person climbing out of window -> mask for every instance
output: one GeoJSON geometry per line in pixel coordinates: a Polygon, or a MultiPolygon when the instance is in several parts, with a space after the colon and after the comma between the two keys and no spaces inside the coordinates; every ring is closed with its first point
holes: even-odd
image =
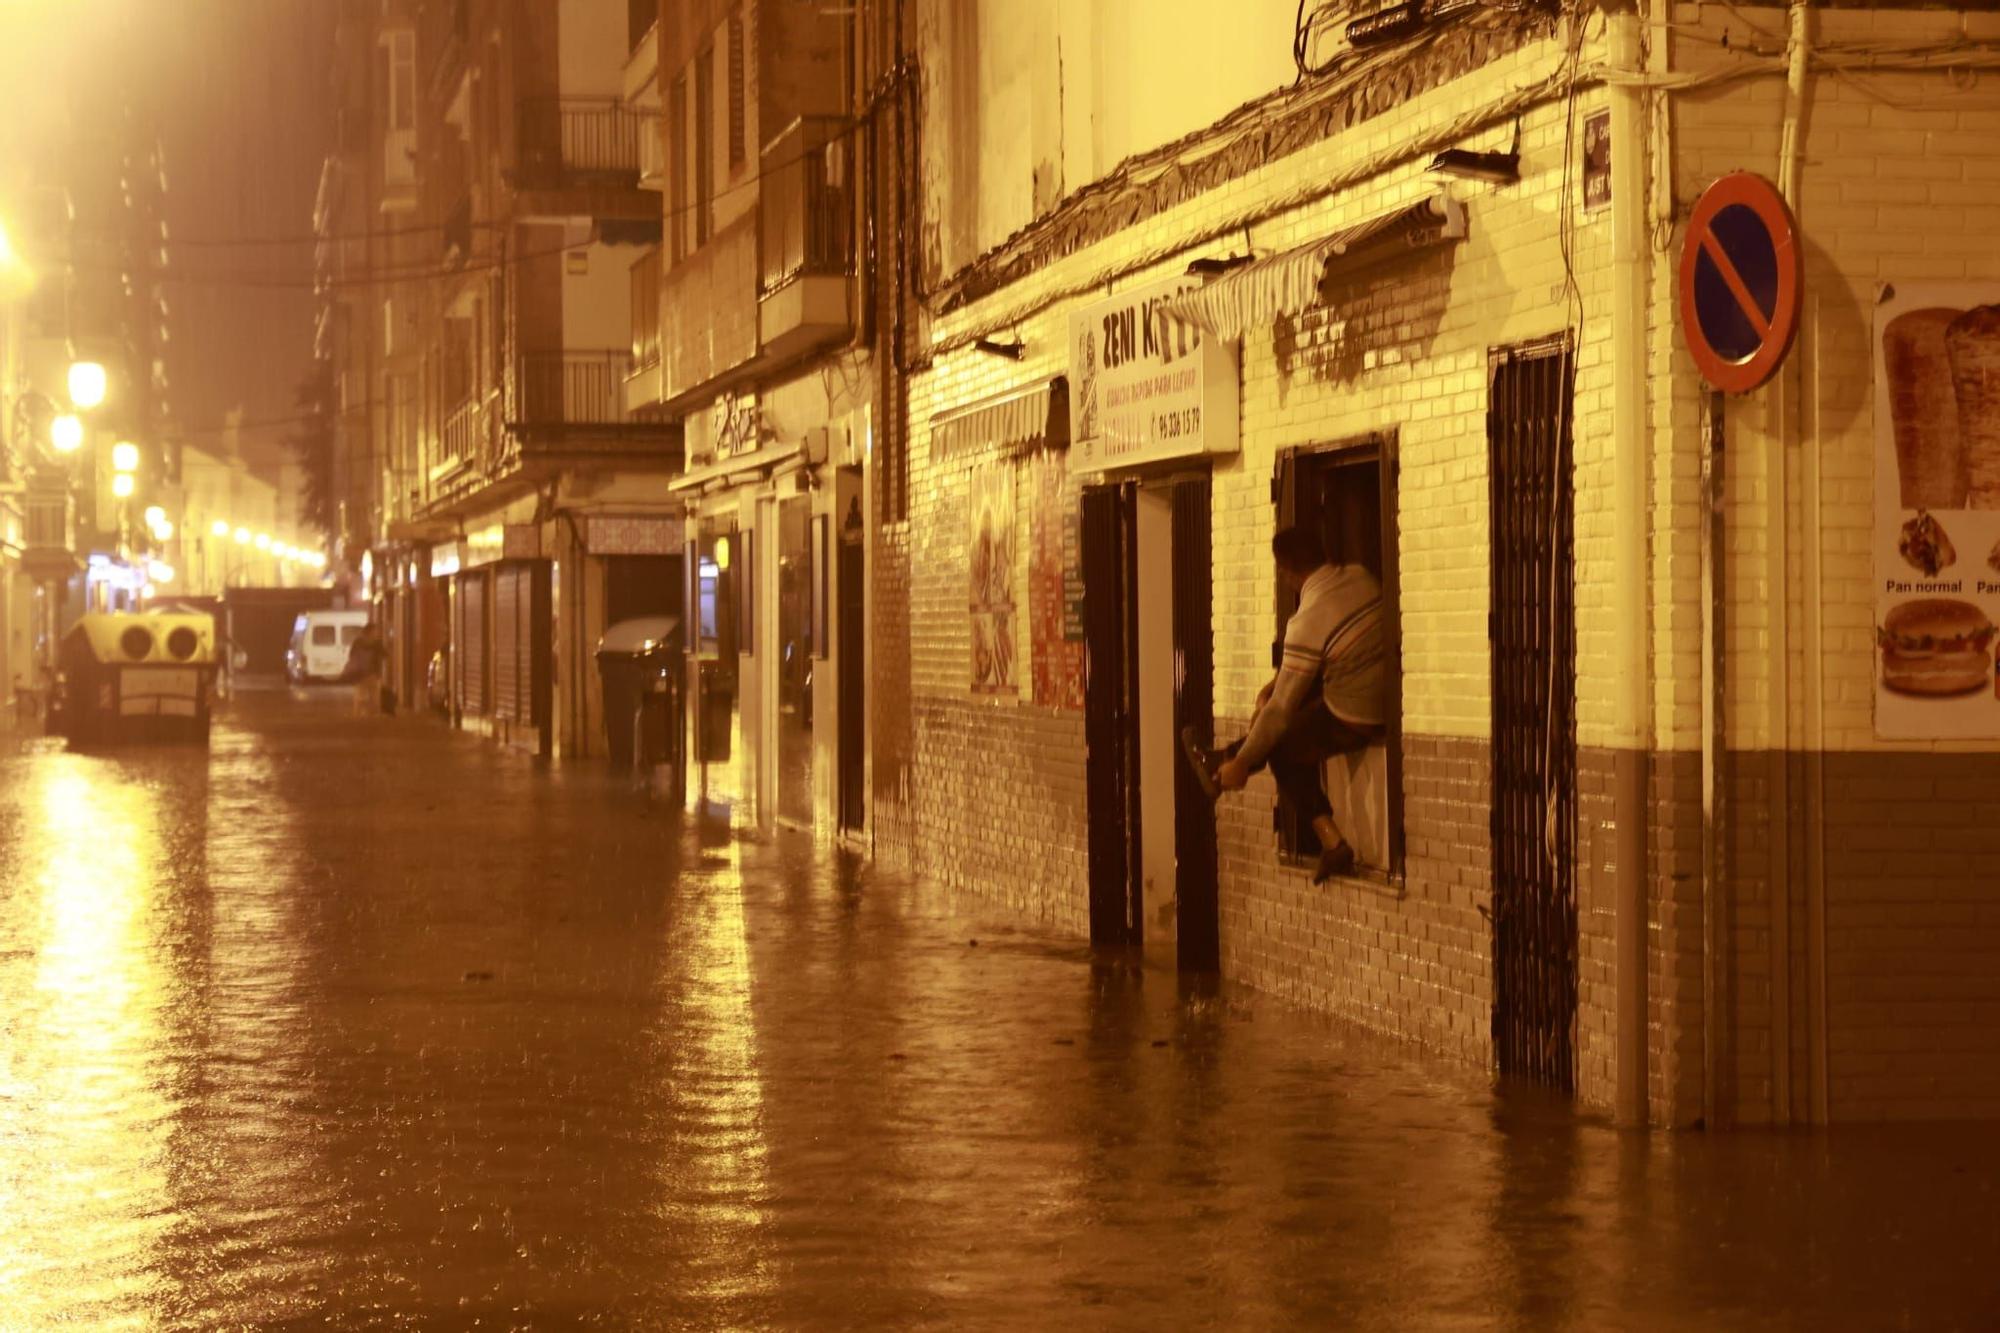
{"type": "Polygon", "coordinates": [[[1356,855],[1335,822],[1323,785],[1323,765],[1329,757],[1358,751],[1382,739],[1386,731],[1385,648],[1381,586],[1362,565],[1329,563],[1316,533],[1301,526],[1278,531],[1271,544],[1279,576],[1299,591],[1299,605],[1286,624],[1280,669],[1259,693],[1251,726],[1245,737],[1218,751],[1206,750],[1192,726],[1182,730],[1182,746],[1201,786],[1211,800],[1244,787],[1251,775],[1267,765],[1287,798],[1308,815],[1322,849],[1312,880],[1316,885],[1352,870],[1356,855]]]}

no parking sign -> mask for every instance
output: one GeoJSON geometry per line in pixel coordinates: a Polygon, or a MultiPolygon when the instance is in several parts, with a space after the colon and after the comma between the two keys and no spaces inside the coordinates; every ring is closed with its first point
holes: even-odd
{"type": "Polygon", "coordinates": [[[1796,334],[1802,282],[1802,263],[1790,210],[1771,183],[1751,173],[1737,172],[1720,178],[1704,192],[1690,216],[1679,265],[1680,314],[1688,344],[1704,380],[1717,390],[1729,393],[1746,393],[1767,381],[1782,362],[1796,334]]]}

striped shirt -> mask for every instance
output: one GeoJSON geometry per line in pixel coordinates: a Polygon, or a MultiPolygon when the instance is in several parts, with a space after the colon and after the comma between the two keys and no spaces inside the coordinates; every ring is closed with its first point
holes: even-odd
{"type": "Polygon", "coordinates": [[[1280,668],[1270,700],[1259,713],[1237,757],[1254,766],[1268,755],[1317,684],[1328,711],[1338,720],[1362,728],[1385,724],[1386,698],[1384,626],[1380,584],[1362,565],[1328,565],[1316,569],[1302,584],[1298,608],[1287,622],[1280,668]]]}

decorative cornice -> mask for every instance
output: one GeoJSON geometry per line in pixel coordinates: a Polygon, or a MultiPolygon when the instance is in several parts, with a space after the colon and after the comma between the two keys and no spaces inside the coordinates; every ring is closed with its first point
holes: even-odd
{"type": "Polygon", "coordinates": [[[1396,53],[1399,59],[1372,62],[1343,82],[1340,76],[1285,89],[1244,107],[1221,122],[1128,161],[1109,176],[1084,188],[937,286],[932,309],[942,315],[992,295],[1066,257],[1280,159],[1354,129],[1424,93],[1469,74],[1547,34],[1547,23],[1515,20],[1500,24],[1464,20],[1396,53]]]}

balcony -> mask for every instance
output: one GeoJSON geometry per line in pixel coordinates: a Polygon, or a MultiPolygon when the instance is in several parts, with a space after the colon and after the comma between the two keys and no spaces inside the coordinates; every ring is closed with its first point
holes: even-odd
{"type": "Polygon", "coordinates": [[[796,121],[763,149],[760,209],[759,340],[763,355],[780,360],[845,337],[853,327],[852,298],[854,263],[850,123],[837,117],[805,117],[796,121]]]}
{"type": "Polygon", "coordinates": [[[661,252],[654,246],[633,264],[630,271],[632,324],[631,370],[624,382],[624,405],[628,412],[658,403],[662,392],[662,346],[660,334],[661,252]]]}
{"type": "Polygon", "coordinates": [[[633,421],[625,407],[626,384],[633,370],[633,356],[628,350],[527,351],[517,358],[509,391],[505,438],[491,476],[495,480],[518,471],[531,474],[583,462],[678,465],[679,427],[659,422],[633,421]]]}
{"type": "Polygon", "coordinates": [[[541,98],[524,100],[517,108],[516,164],[509,180],[517,193],[517,214],[528,219],[598,218],[660,221],[658,196],[640,189],[641,137],[647,128],[647,117],[614,97],[596,98],[541,98]]]}
{"type": "Polygon", "coordinates": [[[76,552],[77,532],[76,507],[66,480],[60,477],[33,476],[29,478],[23,498],[23,571],[35,579],[66,578],[80,566],[76,552]]]}

